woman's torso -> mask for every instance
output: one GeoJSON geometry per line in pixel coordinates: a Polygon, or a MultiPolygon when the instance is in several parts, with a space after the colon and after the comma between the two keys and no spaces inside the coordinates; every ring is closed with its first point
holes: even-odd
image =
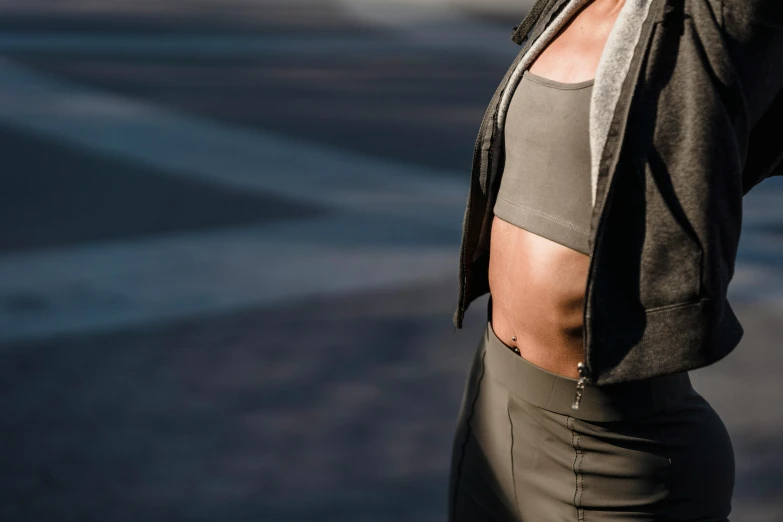
{"type": "MultiPolygon", "coordinates": [[[[574,378],[578,378],[577,363],[583,360],[583,342],[582,338],[584,295],[590,259],[588,255],[509,223],[495,216],[493,220],[490,247],[489,283],[493,306],[491,320],[494,331],[505,344],[518,348],[521,356],[533,363],[552,372],[574,378]]],[[[585,7],[560,32],[536,58],[528,69],[534,75],[565,83],[578,83],[593,79],[605,43],[622,5],[622,0],[596,0],[585,7]]],[[[528,176],[535,176],[537,172],[528,172],[528,176]]]]}

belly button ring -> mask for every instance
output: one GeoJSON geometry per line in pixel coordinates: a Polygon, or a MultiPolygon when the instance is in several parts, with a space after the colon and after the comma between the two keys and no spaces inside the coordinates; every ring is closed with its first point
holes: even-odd
{"type": "Polygon", "coordinates": [[[512,341],[516,342],[517,340],[516,336],[512,336],[512,341]]]}

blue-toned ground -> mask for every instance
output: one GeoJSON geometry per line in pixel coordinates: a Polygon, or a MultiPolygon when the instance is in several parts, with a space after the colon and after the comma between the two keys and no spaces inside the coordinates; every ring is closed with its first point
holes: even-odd
{"type": "MultiPolygon", "coordinates": [[[[86,0],[65,3],[0,1],[0,153],[0,453],[0,521],[166,521],[419,522],[444,520],[450,445],[467,366],[482,333],[486,296],[471,305],[464,329],[454,332],[451,318],[456,304],[458,244],[475,135],[486,104],[517,48],[507,39],[518,17],[453,10],[438,16],[349,8],[354,2],[290,0],[168,1],[154,7],[123,0],[104,8],[86,0]]],[[[783,182],[770,179],[746,196],[741,252],[729,295],[746,331],[741,345],[723,361],[692,373],[693,383],[723,417],[735,446],[738,474],[732,522],[783,521],[783,422],[778,414],[783,358],[783,182]]]]}

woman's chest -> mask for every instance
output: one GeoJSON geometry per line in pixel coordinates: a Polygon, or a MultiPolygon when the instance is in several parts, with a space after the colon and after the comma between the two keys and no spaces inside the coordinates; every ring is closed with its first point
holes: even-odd
{"type": "Polygon", "coordinates": [[[592,2],[578,12],[541,51],[528,68],[533,73],[556,81],[568,83],[581,82],[594,78],[603,50],[623,3],[614,0],[610,2],[604,1],[592,2]]]}

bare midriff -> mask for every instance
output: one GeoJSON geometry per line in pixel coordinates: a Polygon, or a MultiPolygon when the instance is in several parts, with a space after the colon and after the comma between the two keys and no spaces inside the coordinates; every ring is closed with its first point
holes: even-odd
{"type": "MultiPolygon", "coordinates": [[[[517,348],[521,357],[551,372],[576,379],[580,376],[576,365],[584,359],[583,334],[583,315],[585,294],[590,258],[585,254],[494,217],[492,223],[490,244],[489,285],[492,298],[492,327],[499,339],[509,346],[517,348]]],[[[600,57],[610,31],[623,4],[623,0],[594,0],[576,14],[536,58],[529,69],[531,73],[560,82],[575,83],[594,78],[600,57]]]]}

